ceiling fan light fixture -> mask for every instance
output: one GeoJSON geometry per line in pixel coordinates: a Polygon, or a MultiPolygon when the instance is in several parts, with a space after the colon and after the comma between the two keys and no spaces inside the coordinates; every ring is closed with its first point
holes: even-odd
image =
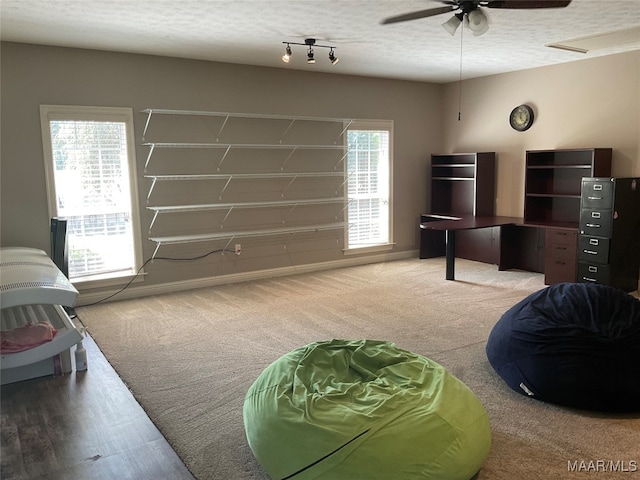
{"type": "Polygon", "coordinates": [[[467,14],[467,17],[469,29],[473,32],[474,36],[479,36],[485,33],[489,28],[488,22],[486,17],[480,9],[475,9],[467,14]]]}
{"type": "Polygon", "coordinates": [[[292,51],[290,46],[288,43],[286,49],[284,56],[283,54],[282,58],[283,62],[288,63],[289,63],[290,60],[292,55],[292,51]]]}
{"type": "Polygon", "coordinates": [[[462,15],[464,15],[460,13],[455,15],[454,15],[448,20],[441,25],[451,36],[454,36],[458,28],[462,22],[462,15]]]}

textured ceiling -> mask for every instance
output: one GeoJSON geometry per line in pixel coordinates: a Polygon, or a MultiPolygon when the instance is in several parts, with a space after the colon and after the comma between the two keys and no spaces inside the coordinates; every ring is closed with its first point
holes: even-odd
{"type": "Polygon", "coordinates": [[[483,9],[489,19],[490,29],[486,34],[475,38],[468,29],[459,29],[453,38],[440,25],[452,16],[448,13],[433,17],[396,24],[380,25],[382,18],[443,5],[435,0],[287,0],[0,0],[1,29],[0,39],[9,41],[180,57],[283,68],[425,81],[443,83],[459,79],[461,63],[463,79],[572,61],[631,50],[640,49],[640,33],[633,34],[633,43],[581,53],[558,50],[544,45],[580,37],[595,35],[640,26],[640,0],[574,0],[567,8],[529,10],[483,9]],[[340,62],[333,67],[327,59],[328,49],[316,48],[316,65],[306,65],[306,47],[292,45],[294,56],[289,64],[282,63],[283,42],[303,42],[306,37],[318,38],[318,43],[335,45],[340,62]]]}

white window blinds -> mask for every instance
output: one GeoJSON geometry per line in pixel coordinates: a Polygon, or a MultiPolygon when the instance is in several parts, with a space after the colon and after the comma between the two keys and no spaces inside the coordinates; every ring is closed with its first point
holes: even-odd
{"type": "Polygon", "coordinates": [[[130,275],[136,271],[136,240],[132,208],[130,148],[126,121],[57,119],[51,114],[48,119],[51,159],[52,185],[49,185],[55,205],[50,206],[54,215],[67,220],[69,259],[69,276],[71,280],[89,280],[96,276],[106,276],[130,275]]]}

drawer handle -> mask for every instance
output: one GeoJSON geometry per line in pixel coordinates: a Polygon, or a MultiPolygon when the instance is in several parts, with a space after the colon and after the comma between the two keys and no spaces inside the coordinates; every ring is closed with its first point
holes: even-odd
{"type": "Polygon", "coordinates": [[[587,223],[586,226],[592,228],[600,228],[600,224],[595,224],[587,223]]]}
{"type": "Polygon", "coordinates": [[[601,191],[603,189],[603,185],[601,184],[594,184],[593,187],[593,189],[597,191],[601,191]]]}
{"type": "Polygon", "coordinates": [[[597,273],[598,269],[597,267],[593,266],[588,266],[588,271],[591,273],[597,273]]]}
{"type": "Polygon", "coordinates": [[[602,200],[603,198],[604,197],[599,197],[589,196],[588,199],[591,200],[602,200]]]}
{"type": "Polygon", "coordinates": [[[597,255],[598,253],[598,252],[591,250],[583,250],[583,252],[588,254],[597,255]]]}
{"type": "Polygon", "coordinates": [[[556,260],[555,263],[559,265],[565,265],[566,263],[562,261],[556,260]]]}
{"type": "Polygon", "coordinates": [[[592,212],[591,215],[592,218],[597,218],[597,219],[601,218],[601,213],[599,212],[592,212]]]}
{"type": "Polygon", "coordinates": [[[589,239],[589,244],[591,245],[595,245],[595,246],[599,245],[599,240],[597,239],[589,239]]]}
{"type": "Polygon", "coordinates": [[[597,280],[592,278],[582,276],[584,277],[581,278],[585,281],[595,283],[597,282],[597,280]]]}

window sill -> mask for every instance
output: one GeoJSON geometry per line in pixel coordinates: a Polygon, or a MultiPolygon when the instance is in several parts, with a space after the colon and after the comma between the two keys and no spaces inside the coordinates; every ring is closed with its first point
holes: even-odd
{"type": "Polygon", "coordinates": [[[363,247],[355,247],[343,250],[344,254],[346,255],[365,254],[392,250],[395,244],[396,243],[387,243],[385,244],[381,244],[363,247]]]}
{"type": "Polygon", "coordinates": [[[135,283],[144,281],[145,272],[142,271],[136,275],[135,273],[125,273],[121,272],[99,275],[88,277],[82,277],[71,281],[75,288],[80,291],[113,286],[121,286],[127,284],[128,282],[135,283]]]}

